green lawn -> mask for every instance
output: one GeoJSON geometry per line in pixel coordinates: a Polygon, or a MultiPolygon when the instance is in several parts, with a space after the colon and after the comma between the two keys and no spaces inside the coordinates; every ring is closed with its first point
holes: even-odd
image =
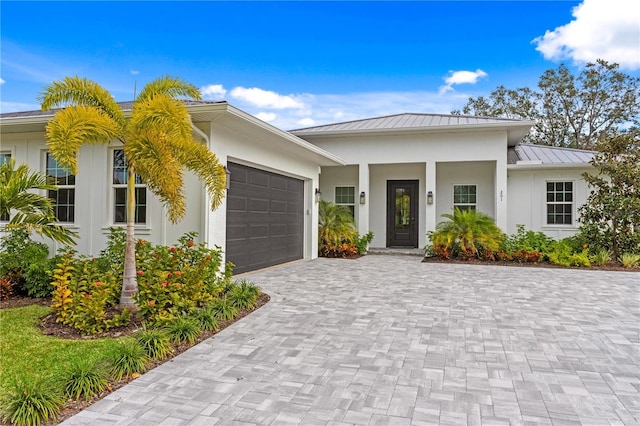
{"type": "Polygon", "coordinates": [[[36,305],[0,310],[0,394],[4,394],[9,383],[15,378],[62,379],[68,366],[75,361],[81,359],[107,359],[114,349],[122,339],[103,339],[67,340],[43,335],[38,326],[40,318],[50,312],[50,308],[36,305]]]}

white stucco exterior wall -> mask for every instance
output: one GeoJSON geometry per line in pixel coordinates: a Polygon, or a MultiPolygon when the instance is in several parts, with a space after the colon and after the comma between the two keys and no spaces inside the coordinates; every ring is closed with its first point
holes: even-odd
{"type": "Polygon", "coordinates": [[[525,225],[526,230],[541,231],[553,238],[559,239],[574,235],[578,232],[579,224],[578,208],[586,202],[589,192],[588,184],[581,177],[582,173],[592,171],[591,167],[555,168],[523,168],[511,167],[508,171],[508,192],[509,196],[507,233],[512,234],[516,232],[518,224],[525,225]],[[574,183],[573,225],[546,225],[546,185],[547,181],[570,181],[574,183]]]}
{"type": "MultiPolygon", "coordinates": [[[[338,156],[359,170],[369,167],[369,189],[367,196],[369,227],[375,234],[371,247],[386,247],[386,180],[416,180],[420,182],[418,203],[419,215],[418,246],[422,247],[427,241],[426,233],[435,229],[436,223],[442,220],[441,215],[451,211],[453,203],[452,192],[453,184],[462,183],[477,184],[482,195],[479,199],[479,208],[496,219],[497,224],[504,229],[507,225],[507,203],[506,174],[507,130],[475,129],[460,131],[378,133],[350,135],[341,134],[328,136],[305,136],[311,143],[338,156]],[[434,204],[426,205],[427,191],[434,192],[434,204]],[[499,198],[500,190],[503,196],[499,198]]],[[[331,197],[322,197],[333,202],[333,188],[339,180],[345,180],[338,168],[322,168],[321,186],[330,191],[331,197]]],[[[356,172],[349,172],[358,193],[360,192],[356,172]]]]}
{"type": "MultiPolygon", "coordinates": [[[[114,149],[119,149],[121,145],[114,143],[109,145],[85,145],[81,147],[78,157],[78,172],[75,185],[75,219],[73,224],[64,224],[80,235],[75,248],[79,253],[96,257],[105,246],[110,227],[125,225],[114,223],[114,206],[112,182],[112,161],[114,149]]],[[[185,172],[184,179],[187,211],[184,219],[175,225],[167,219],[161,201],[147,190],[147,217],[146,224],[136,226],[136,236],[157,244],[174,244],[178,237],[193,230],[199,233],[199,238],[203,239],[202,216],[202,186],[193,174],[185,172]]],[[[47,149],[45,136],[43,132],[3,134],[1,151],[10,151],[17,164],[26,163],[33,170],[46,172],[46,155],[47,149]]],[[[54,254],[62,246],[45,238],[43,241],[50,247],[50,253],[54,254]]]]}

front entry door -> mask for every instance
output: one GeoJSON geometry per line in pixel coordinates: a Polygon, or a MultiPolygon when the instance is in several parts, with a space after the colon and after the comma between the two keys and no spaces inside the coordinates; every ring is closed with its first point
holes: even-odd
{"type": "Polygon", "coordinates": [[[405,181],[387,181],[387,247],[407,247],[416,248],[418,243],[418,198],[419,180],[409,180],[405,181]]]}

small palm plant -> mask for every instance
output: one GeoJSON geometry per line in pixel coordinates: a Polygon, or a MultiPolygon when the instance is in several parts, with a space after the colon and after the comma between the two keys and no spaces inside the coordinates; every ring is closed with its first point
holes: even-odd
{"type": "Polygon", "coordinates": [[[471,209],[463,210],[455,208],[454,213],[441,215],[449,220],[438,223],[435,231],[429,235],[436,255],[447,258],[454,254],[455,248],[459,249],[461,257],[480,257],[480,249],[484,257],[493,258],[493,253],[497,251],[504,239],[504,235],[494,222],[492,218],[485,214],[471,209]]]}
{"type": "Polygon", "coordinates": [[[318,236],[319,250],[321,254],[332,251],[336,251],[338,247],[345,243],[351,243],[357,236],[354,220],[348,207],[321,200],[319,206],[319,234],[318,236]]]}
{"type": "Polygon", "coordinates": [[[56,186],[48,184],[46,175],[40,172],[32,172],[27,165],[23,164],[16,167],[15,160],[11,159],[0,165],[0,215],[11,218],[9,223],[5,225],[7,229],[15,229],[19,228],[34,232],[58,242],[68,245],[74,245],[77,234],[59,224],[54,212],[52,200],[46,196],[34,191],[42,191],[57,190],[56,186]]]}

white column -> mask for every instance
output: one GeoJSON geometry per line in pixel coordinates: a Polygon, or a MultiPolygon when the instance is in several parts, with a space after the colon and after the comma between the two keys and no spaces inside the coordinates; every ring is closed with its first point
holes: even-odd
{"type": "Polygon", "coordinates": [[[427,161],[426,165],[425,188],[424,201],[426,205],[426,232],[434,231],[437,223],[436,210],[437,189],[436,178],[436,161],[427,161]],[[429,192],[432,192],[433,198],[433,204],[428,204],[427,199],[429,192]]]}
{"type": "Polygon", "coordinates": [[[507,232],[507,174],[506,155],[504,160],[496,160],[495,179],[495,219],[497,226],[505,232],[507,232]]]}
{"type": "Polygon", "coordinates": [[[371,197],[369,179],[370,176],[368,163],[359,163],[359,181],[358,186],[359,192],[355,196],[355,201],[357,205],[358,215],[358,231],[360,235],[364,235],[370,231],[369,226],[369,209],[371,197]],[[360,193],[365,192],[365,204],[360,204],[360,193]]]}

